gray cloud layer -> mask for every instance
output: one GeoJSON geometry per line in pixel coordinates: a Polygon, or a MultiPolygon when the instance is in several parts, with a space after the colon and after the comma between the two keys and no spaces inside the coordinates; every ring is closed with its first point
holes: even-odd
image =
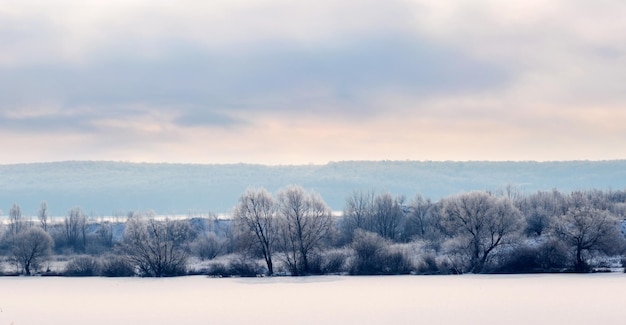
{"type": "Polygon", "coordinates": [[[228,115],[250,111],[261,112],[265,110],[292,112],[301,108],[303,102],[321,111],[311,113],[346,115],[373,114],[382,107],[371,107],[366,101],[380,91],[391,91],[427,97],[470,92],[503,87],[507,80],[507,71],[502,67],[477,60],[457,51],[432,44],[414,37],[397,38],[391,36],[347,41],[331,49],[317,48],[307,49],[291,43],[273,43],[218,52],[195,47],[191,44],[164,45],[158,59],[144,60],[131,53],[119,59],[102,53],[89,62],[80,64],[58,63],[22,67],[0,67],[0,85],[7,93],[0,101],[3,112],[28,111],[30,107],[50,103],[58,105],[61,114],[68,113],[61,119],[49,116],[4,118],[3,127],[14,127],[34,131],[41,130],[41,124],[75,126],[88,125],[91,119],[131,117],[138,112],[131,107],[139,104],[155,108],[172,110],[180,116],[173,121],[185,126],[227,126],[238,122],[228,115]],[[328,104],[341,102],[340,110],[328,104]]]}
{"type": "MultiPolygon", "coordinates": [[[[260,139],[278,144],[261,146],[277,155],[293,156],[294,147],[282,138],[309,145],[311,151],[329,150],[331,136],[343,138],[336,152],[355,147],[353,154],[380,152],[379,159],[394,158],[429,159],[434,157],[556,159],[579,157],[576,149],[587,148],[589,157],[612,158],[611,145],[626,139],[626,44],[619,31],[626,30],[626,6],[620,1],[605,0],[593,6],[577,1],[506,3],[488,0],[463,5],[426,0],[404,1],[321,1],[285,2],[280,0],[199,2],[190,0],[180,2],[160,1],[112,2],[57,0],[46,3],[7,2],[0,5],[0,128],[4,144],[31,146],[45,139],[77,141],[76,158],[104,144],[111,159],[124,159],[129,149],[153,158],[170,151],[182,152],[216,137],[237,145],[260,139]],[[487,144],[473,151],[466,149],[486,140],[487,144]],[[423,154],[409,153],[416,145],[423,154]],[[510,152],[509,146],[517,148],[519,155],[510,152]]],[[[210,154],[237,160],[237,153],[226,144],[210,147],[210,154]]],[[[25,154],[23,159],[59,160],[46,155],[25,154]]],[[[191,159],[210,160],[209,155],[191,159]]],[[[348,154],[331,159],[352,158],[348,154]]],[[[73,156],[70,148],[63,157],[73,156]]]]}

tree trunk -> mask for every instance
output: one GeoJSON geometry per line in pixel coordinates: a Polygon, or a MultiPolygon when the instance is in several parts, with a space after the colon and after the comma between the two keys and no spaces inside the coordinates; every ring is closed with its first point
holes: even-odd
{"type": "Polygon", "coordinates": [[[273,275],[273,263],[271,259],[272,258],[268,258],[266,261],[268,269],[268,274],[269,276],[273,275]]]}
{"type": "Polygon", "coordinates": [[[575,272],[586,272],[586,264],[583,258],[582,257],[582,249],[581,247],[577,247],[576,258],[575,272]]]}

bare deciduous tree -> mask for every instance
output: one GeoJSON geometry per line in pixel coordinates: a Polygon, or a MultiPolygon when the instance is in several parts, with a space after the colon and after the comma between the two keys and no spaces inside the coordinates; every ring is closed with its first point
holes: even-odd
{"type": "Polygon", "coordinates": [[[22,229],[24,224],[22,218],[22,214],[21,209],[19,205],[14,203],[10,209],[9,212],[9,233],[13,236],[14,236],[21,232],[22,229]]]}
{"type": "Polygon", "coordinates": [[[252,242],[255,248],[259,250],[263,256],[268,270],[268,275],[273,275],[273,262],[272,258],[277,234],[276,209],[271,195],[264,189],[248,189],[240,198],[237,206],[234,212],[234,217],[237,224],[243,232],[248,233],[253,238],[252,242]]]}
{"type": "Polygon", "coordinates": [[[587,271],[588,267],[585,254],[593,250],[603,251],[607,252],[614,248],[623,246],[623,235],[619,234],[618,219],[609,212],[592,208],[588,206],[583,205],[572,207],[563,215],[556,218],[554,226],[554,233],[559,238],[568,246],[573,249],[575,271],[580,272],[587,271]]]}
{"type": "Polygon", "coordinates": [[[403,211],[400,202],[388,193],[378,195],[374,200],[374,208],[372,218],[372,230],[385,239],[394,240],[398,238],[400,230],[399,228],[402,222],[403,216],[403,211]]]}
{"type": "Polygon", "coordinates": [[[200,234],[197,237],[191,244],[190,247],[191,252],[203,260],[208,259],[212,259],[216,257],[222,253],[224,250],[225,239],[219,237],[215,232],[209,231],[205,231],[200,234]]]}
{"type": "Polygon", "coordinates": [[[114,243],[113,229],[113,225],[110,221],[99,222],[99,226],[96,232],[98,243],[104,247],[109,248],[113,247],[114,243]]]}
{"type": "Polygon", "coordinates": [[[86,230],[87,225],[86,218],[83,212],[80,208],[76,207],[69,210],[68,215],[64,220],[63,227],[63,235],[68,245],[73,248],[76,252],[80,251],[84,251],[86,244],[86,230]]]}
{"type": "Polygon", "coordinates": [[[467,270],[473,273],[480,273],[494,250],[499,246],[509,243],[520,231],[523,227],[523,216],[507,197],[496,197],[484,192],[469,192],[458,196],[445,199],[442,223],[449,235],[453,236],[456,243],[454,247],[461,250],[468,263],[467,270]]]}
{"type": "Polygon", "coordinates": [[[52,248],[54,244],[53,240],[49,234],[42,229],[37,227],[32,227],[23,230],[16,235],[12,244],[12,257],[17,264],[22,270],[25,275],[30,275],[32,271],[36,272],[42,262],[49,257],[52,248]]]}
{"type": "Polygon", "coordinates": [[[343,217],[340,226],[345,235],[344,242],[351,242],[355,231],[359,229],[369,230],[373,212],[374,192],[370,191],[364,192],[355,190],[349,197],[347,197],[343,213],[343,217]]]}
{"type": "Polygon", "coordinates": [[[354,239],[350,246],[354,252],[355,255],[352,263],[350,272],[353,274],[362,275],[382,274],[383,264],[384,258],[380,257],[385,254],[390,243],[377,234],[359,229],[354,234],[354,239]]]}
{"type": "Polygon", "coordinates": [[[47,202],[43,201],[41,204],[37,215],[41,226],[44,231],[47,231],[48,225],[48,219],[49,219],[47,202]]]}
{"type": "Polygon", "coordinates": [[[324,238],[328,236],[333,226],[331,211],[318,194],[306,191],[300,187],[292,186],[278,193],[277,198],[277,206],[281,224],[280,229],[279,243],[284,253],[286,263],[294,275],[302,275],[310,272],[310,267],[309,262],[312,254],[319,248],[324,238]]]}
{"type": "Polygon", "coordinates": [[[439,212],[436,205],[429,200],[418,194],[414,197],[409,206],[409,212],[406,217],[403,229],[403,239],[406,241],[410,241],[416,239],[435,241],[441,234],[439,233],[437,228],[439,212]]]}
{"type": "Polygon", "coordinates": [[[180,226],[180,222],[175,222],[170,220],[160,221],[155,220],[153,214],[149,214],[147,217],[137,216],[131,217],[127,222],[123,237],[123,251],[128,260],[137,267],[140,273],[145,276],[159,277],[181,275],[186,272],[187,255],[184,245],[185,240],[189,235],[188,231],[189,227],[180,226]]]}
{"type": "Polygon", "coordinates": [[[410,205],[411,212],[407,221],[407,223],[414,226],[410,228],[415,228],[415,233],[420,237],[424,237],[429,223],[428,220],[428,216],[429,212],[432,207],[430,200],[425,199],[420,195],[416,195],[410,205]]]}

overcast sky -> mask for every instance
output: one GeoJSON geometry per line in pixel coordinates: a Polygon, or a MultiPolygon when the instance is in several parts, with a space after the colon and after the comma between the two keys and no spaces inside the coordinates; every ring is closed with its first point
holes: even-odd
{"type": "Polygon", "coordinates": [[[69,160],[110,160],[158,162],[294,164],[349,160],[519,160],[626,159],[626,2],[622,0],[505,1],[377,0],[213,0],[209,1],[107,0],[48,1],[0,0],[0,163],[12,163],[69,160]]]}

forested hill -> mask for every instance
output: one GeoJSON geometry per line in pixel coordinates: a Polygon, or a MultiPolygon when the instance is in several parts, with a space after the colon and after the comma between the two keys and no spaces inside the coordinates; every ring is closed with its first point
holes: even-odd
{"type": "Polygon", "coordinates": [[[323,165],[269,166],[246,164],[205,165],[191,164],[160,164],[109,162],[66,162],[0,165],[0,207],[6,214],[13,203],[19,204],[25,216],[35,215],[41,201],[47,201],[51,215],[65,215],[71,207],[79,206],[87,213],[98,215],[120,214],[130,210],[153,210],[160,214],[185,214],[191,211],[202,213],[212,212],[227,213],[247,187],[264,187],[272,193],[288,185],[295,184],[317,191],[333,210],[342,210],[345,198],[355,189],[387,191],[394,195],[403,195],[410,199],[417,193],[435,200],[445,196],[471,190],[499,190],[511,184],[524,193],[557,188],[565,192],[580,189],[626,189],[626,160],[609,161],[527,162],[467,162],[359,161],[334,162],[323,165]]]}

